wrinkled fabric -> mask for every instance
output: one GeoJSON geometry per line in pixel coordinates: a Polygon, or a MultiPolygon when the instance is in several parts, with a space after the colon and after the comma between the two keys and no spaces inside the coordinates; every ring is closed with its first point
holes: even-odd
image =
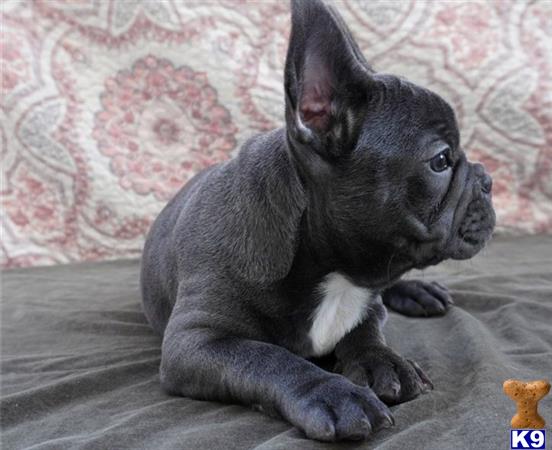
{"type": "MultiPolygon", "coordinates": [[[[149,327],[141,311],[138,278],[139,261],[129,260],[10,270],[2,274],[2,393],[1,408],[2,444],[4,449],[126,449],[315,449],[330,448],[401,449],[509,449],[509,423],[516,406],[502,391],[502,382],[510,377],[528,380],[552,377],[552,236],[497,239],[483,253],[470,261],[445,263],[420,275],[449,285],[457,304],[443,318],[411,319],[392,313],[384,330],[389,344],[401,353],[416,360],[433,379],[435,390],[412,401],[392,408],[397,425],[361,443],[327,444],[307,440],[298,429],[245,407],[170,396],[161,391],[158,375],[161,340],[149,327]]],[[[540,414],[552,425],[552,394],[540,403],[540,414]]]]}

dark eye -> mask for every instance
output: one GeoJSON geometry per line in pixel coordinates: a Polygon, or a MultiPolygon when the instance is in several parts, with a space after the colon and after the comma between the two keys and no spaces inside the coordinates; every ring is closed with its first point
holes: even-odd
{"type": "Polygon", "coordinates": [[[435,172],[441,172],[447,169],[452,166],[450,154],[450,149],[446,149],[435,156],[430,160],[430,165],[431,169],[435,172]]]}

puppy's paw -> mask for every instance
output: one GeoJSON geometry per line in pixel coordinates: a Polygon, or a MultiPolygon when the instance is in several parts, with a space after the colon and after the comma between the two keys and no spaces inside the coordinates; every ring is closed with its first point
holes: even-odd
{"type": "Polygon", "coordinates": [[[391,309],[406,316],[421,317],[440,316],[445,314],[447,310],[453,302],[448,290],[446,287],[436,282],[427,282],[419,280],[401,280],[396,283],[385,291],[382,296],[384,304],[391,309]]]}
{"type": "Polygon", "coordinates": [[[349,363],[340,370],[342,374],[356,384],[363,386],[369,385],[376,395],[384,402],[389,405],[393,405],[411,400],[433,388],[433,384],[418,364],[411,360],[402,357],[389,348],[383,345],[379,345],[367,349],[358,360],[349,363]]]}
{"type": "Polygon", "coordinates": [[[369,387],[358,386],[341,376],[335,375],[327,380],[317,383],[309,383],[305,385],[307,392],[300,393],[293,406],[290,421],[304,432],[309,438],[324,441],[351,440],[361,440],[379,429],[391,427],[395,422],[387,406],[382,402],[378,398],[369,387]]]}

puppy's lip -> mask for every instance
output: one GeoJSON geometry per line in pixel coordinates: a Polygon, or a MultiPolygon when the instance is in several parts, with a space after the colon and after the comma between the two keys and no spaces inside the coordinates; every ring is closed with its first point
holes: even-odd
{"type": "Polygon", "coordinates": [[[451,258],[457,260],[468,259],[474,256],[482,250],[492,238],[493,232],[495,226],[496,216],[494,209],[489,203],[486,220],[481,221],[481,227],[475,235],[470,234],[464,235],[461,233],[462,225],[462,221],[455,234],[455,238],[451,244],[453,248],[451,252],[451,258]]]}
{"type": "Polygon", "coordinates": [[[470,259],[482,250],[491,238],[495,226],[496,218],[496,214],[493,207],[491,198],[486,194],[484,198],[474,194],[474,189],[477,189],[473,182],[466,185],[462,196],[456,209],[453,223],[451,227],[448,242],[444,248],[448,258],[456,260],[461,260],[470,259]],[[479,228],[476,232],[466,234],[462,232],[462,228],[466,220],[469,220],[470,207],[480,201],[482,201],[487,204],[482,205],[483,218],[479,221],[479,228]]]}
{"type": "Polygon", "coordinates": [[[451,259],[458,260],[464,260],[472,258],[476,254],[486,245],[486,239],[476,244],[467,242],[468,241],[461,239],[460,245],[457,245],[455,249],[453,250],[451,255],[451,259]]]}

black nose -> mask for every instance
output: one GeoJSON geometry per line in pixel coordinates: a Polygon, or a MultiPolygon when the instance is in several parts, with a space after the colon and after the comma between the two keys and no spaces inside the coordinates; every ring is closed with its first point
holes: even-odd
{"type": "Polygon", "coordinates": [[[484,193],[488,194],[491,192],[492,188],[492,179],[490,175],[486,173],[485,172],[481,180],[481,188],[484,193]]]}
{"type": "Polygon", "coordinates": [[[492,179],[490,175],[486,172],[484,166],[479,163],[475,163],[474,166],[475,173],[479,180],[482,191],[487,194],[491,193],[492,187],[492,179]]]}

